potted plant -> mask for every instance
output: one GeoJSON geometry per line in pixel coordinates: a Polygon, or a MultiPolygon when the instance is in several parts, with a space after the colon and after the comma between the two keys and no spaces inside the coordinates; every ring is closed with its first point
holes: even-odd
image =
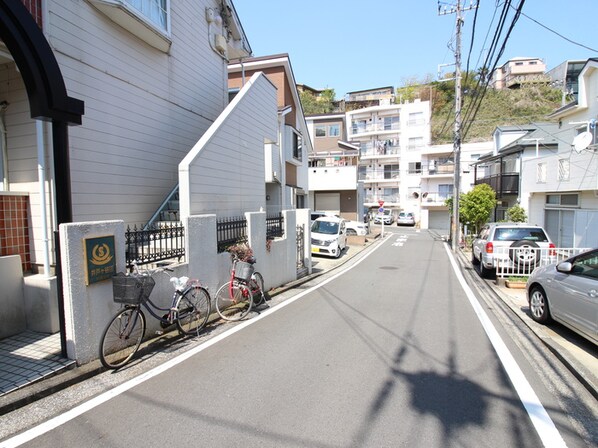
{"type": "Polygon", "coordinates": [[[506,279],[505,283],[508,288],[517,289],[525,289],[528,278],[528,276],[511,276],[506,279]]]}
{"type": "Polygon", "coordinates": [[[246,262],[250,261],[253,257],[253,251],[249,245],[246,240],[239,240],[238,242],[230,246],[226,249],[231,255],[234,258],[236,258],[241,261],[246,262]]]}

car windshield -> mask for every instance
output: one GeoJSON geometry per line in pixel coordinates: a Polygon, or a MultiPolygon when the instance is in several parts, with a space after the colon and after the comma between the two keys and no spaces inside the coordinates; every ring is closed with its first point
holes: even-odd
{"type": "Polygon", "coordinates": [[[548,238],[543,230],[539,228],[497,228],[494,236],[494,240],[499,241],[514,241],[525,240],[543,242],[549,242],[548,238]]]}
{"type": "Polygon", "coordinates": [[[325,221],[316,221],[312,224],[311,231],[312,233],[316,233],[334,235],[338,233],[339,224],[335,222],[325,221]]]}

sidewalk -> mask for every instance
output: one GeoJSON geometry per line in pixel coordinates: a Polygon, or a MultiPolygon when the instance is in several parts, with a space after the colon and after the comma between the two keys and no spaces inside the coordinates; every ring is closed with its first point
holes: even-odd
{"type": "MultiPolygon", "coordinates": [[[[574,375],[588,390],[598,400],[598,359],[596,346],[580,337],[571,338],[571,331],[558,324],[548,326],[542,325],[532,320],[528,313],[529,305],[527,299],[526,289],[507,288],[504,281],[489,282],[493,291],[521,320],[542,342],[574,375]]],[[[459,262],[461,267],[470,266],[469,254],[460,253],[459,262]]]]}
{"type": "MultiPolygon", "coordinates": [[[[598,397],[598,359],[595,355],[596,351],[588,350],[569,341],[555,329],[537,324],[527,314],[527,302],[525,289],[511,289],[491,282],[492,290],[500,299],[510,307],[513,311],[572,372],[597,399],[598,397]]],[[[80,382],[100,373],[104,370],[98,360],[76,368],[73,361],[56,357],[57,348],[50,344],[50,349],[53,353],[38,354],[37,360],[39,373],[47,373],[41,378],[32,378],[27,384],[9,393],[0,392],[0,416],[80,382]],[[48,361],[58,362],[55,365],[48,361]]],[[[280,287],[269,291],[269,295],[273,297],[289,290],[300,287],[304,283],[324,274],[327,270],[314,269],[312,274],[280,287]]],[[[367,248],[376,240],[379,235],[374,235],[363,245],[350,246],[357,250],[352,250],[339,259],[332,269],[344,264],[367,248]]],[[[457,258],[462,268],[469,265],[469,262],[461,252],[457,258]]],[[[0,344],[0,357],[2,353],[2,344],[7,340],[3,340],[0,344]]]]}

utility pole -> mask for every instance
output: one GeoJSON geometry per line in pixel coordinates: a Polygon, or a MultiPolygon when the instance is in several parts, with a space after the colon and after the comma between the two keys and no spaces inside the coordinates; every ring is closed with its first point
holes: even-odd
{"type": "Polygon", "coordinates": [[[442,15],[456,13],[455,61],[455,113],[454,136],[454,176],[453,199],[453,217],[451,225],[451,246],[453,251],[457,250],[460,239],[459,210],[460,181],[461,143],[461,129],[462,125],[461,120],[462,91],[461,84],[461,29],[463,22],[461,12],[477,8],[472,2],[468,7],[461,7],[461,0],[457,0],[456,6],[442,9],[439,1],[437,14],[442,15]]]}

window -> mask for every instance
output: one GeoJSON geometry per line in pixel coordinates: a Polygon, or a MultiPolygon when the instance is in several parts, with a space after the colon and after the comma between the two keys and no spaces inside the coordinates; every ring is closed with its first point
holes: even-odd
{"type": "Polygon", "coordinates": [[[392,116],[390,117],[384,117],[384,130],[395,130],[400,128],[400,123],[399,116],[392,116]]]}
{"type": "Polygon", "coordinates": [[[322,125],[319,125],[315,127],[315,136],[318,137],[326,137],[326,127],[322,125]]]}
{"type": "Polygon", "coordinates": [[[170,0],[88,0],[91,4],[117,24],[148,44],[164,52],[168,52],[171,46],[170,33],[170,0]]]}
{"type": "Polygon", "coordinates": [[[408,171],[409,174],[421,174],[421,162],[409,162],[408,171]]]}
{"type": "Polygon", "coordinates": [[[389,165],[384,165],[384,179],[398,179],[399,177],[399,165],[397,164],[391,164],[389,165]]]}
{"type": "Polygon", "coordinates": [[[410,125],[423,124],[424,122],[424,116],[423,112],[417,112],[413,113],[409,113],[409,120],[408,124],[410,125]]]}
{"type": "Polygon", "coordinates": [[[302,160],[302,140],[301,136],[297,133],[293,131],[293,157],[298,160],[302,160]]]}
{"type": "Polygon", "coordinates": [[[167,24],[167,19],[168,15],[167,8],[167,0],[122,0],[134,9],[159,28],[166,32],[168,31],[167,24]]]}
{"type": "Polygon", "coordinates": [[[328,136],[331,137],[336,137],[340,136],[340,128],[339,124],[333,124],[328,126],[328,136]]]}
{"type": "Polygon", "coordinates": [[[550,194],[546,195],[546,206],[554,206],[577,207],[579,204],[579,198],[578,194],[574,193],[567,194],[550,194]]]}
{"type": "Polygon", "coordinates": [[[408,143],[408,148],[411,149],[416,149],[421,147],[424,146],[424,141],[423,137],[410,137],[408,143]]]}
{"type": "Polygon", "coordinates": [[[546,163],[538,163],[537,168],[537,178],[536,182],[539,183],[545,183],[546,181],[546,163]]]}
{"type": "Polygon", "coordinates": [[[569,180],[570,172],[570,163],[569,159],[560,159],[558,162],[558,180],[561,181],[567,181],[569,180]]]}
{"type": "Polygon", "coordinates": [[[441,201],[443,201],[453,196],[453,184],[440,184],[438,187],[439,198],[437,198],[441,201]]]}
{"type": "Polygon", "coordinates": [[[367,120],[358,120],[352,122],[352,130],[353,134],[366,132],[367,122],[367,120]]]}

